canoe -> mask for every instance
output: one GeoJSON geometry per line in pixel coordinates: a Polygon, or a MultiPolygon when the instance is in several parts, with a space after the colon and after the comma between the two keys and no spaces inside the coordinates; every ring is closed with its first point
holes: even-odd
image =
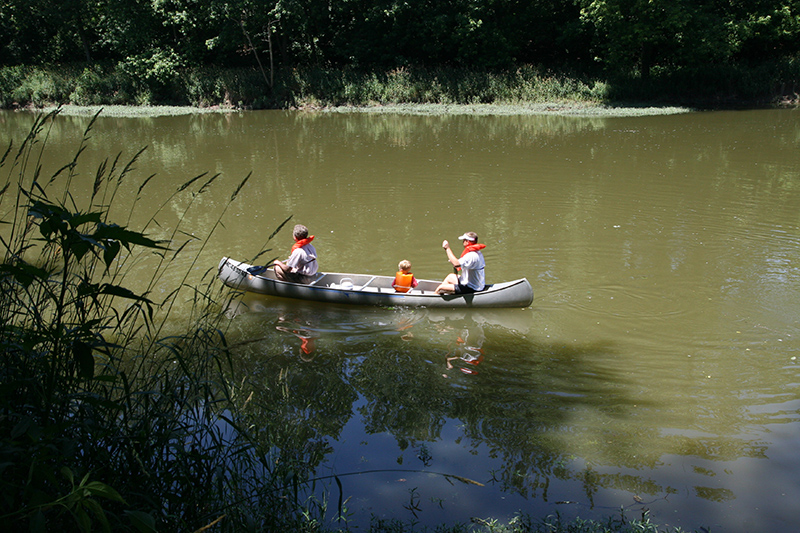
{"type": "Polygon", "coordinates": [[[272,296],[330,303],[388,307],[398,306],[438,308],[514,308],[530,306],[533,300],[533,290],[526,278],[489,285],[484,291],[463,295],[439,295],[434,292],[441,282],[429,280],[419,280],[419,286],[405,293],[397,292],[391,285],[395,276],[387,276],[341,273],[319,273],[309,285],[278,280],[271,268],[255,276],[247,271],[252,265],[225,257],[219,262],[218,275],[222,283],[234,288],[272,296]]]}

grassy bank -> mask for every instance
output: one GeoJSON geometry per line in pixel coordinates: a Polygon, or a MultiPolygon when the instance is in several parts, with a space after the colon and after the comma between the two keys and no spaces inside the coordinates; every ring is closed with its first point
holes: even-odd
{"type": "Polygon", "coordinates": [[[69,66],[0,68],[0,108],[39,107],[56,104],[71,104],[79,106],[133,105],[138,106],[171,105],[197,108],[254,109],[322,108],[425,104],[442,106],[467,105],[532,106],[546,104],[629,106],[757,106],[771,104],[797,105],[800,101],[800,60],[791,60],[749,67],[726,65],[704,69],[669,72],[656,71],[646,80],[635,74],[613,78],[552,72],[528,66],[505,72],[469,71],[450,69],[398,69],[388,72],[362,72],[349,69],[339,70],[312,68],[282,70],[270,73],[254,69],[222,69],[202,68],[136,73],[112,67],[94,66],[87,68],[69,66]]]}

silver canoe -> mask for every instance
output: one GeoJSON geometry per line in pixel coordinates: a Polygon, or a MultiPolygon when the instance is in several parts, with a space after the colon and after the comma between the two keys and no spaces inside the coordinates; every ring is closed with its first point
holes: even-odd
{"type": "Polygon", "coordinates": [[[438,295],[433,292],[440,282],[428,280],[419,280],[419,286],[406,293],[397,292],[390,286],[395,277],[390,276],[338,273],[319,273],[314,281],[309,284],[301,284],[277,280],[271,269],[255,276],[247,271],[252,265],[225,257],[219,262],[218,275],[222,282],[231,287],[257,293],[288,298],[335,303],[389,307],[394,306],[441,308],[514,308],[530,306],[533,300],[533,290],[526,278],[489,285],[486,290],[467,295],[438,295]]]}

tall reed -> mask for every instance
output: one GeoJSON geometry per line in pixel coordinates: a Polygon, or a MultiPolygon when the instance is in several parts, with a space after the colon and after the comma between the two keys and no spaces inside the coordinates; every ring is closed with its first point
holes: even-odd
{"type": "MultiPolygon", "coordinates": [[[[155,289],[176,255],[194,253],[191,263],[197,263],[209,236],[196,248],[153,240],[142,230],[135,230],[108,220],[119,189],[129,183],[139,152],[125,164],[119,154],[98,166],[88,198],[73,197],[73,185],[97,115],[87,127],[74,158],[50,176],[43,176],[42,159],[49,133],[59,112],[38,116],[28,136],[17,146],[9,143],[0,162],[5,181],[0,188],[0,241],[3,256],[0,271],[0,475],[0,517],[11,529],[105,531],[196,530],[213,523],[221,530],[308,528],[310,523],[287,477],[302,482],[305,473],[290,461],[276,460],[282,451],[251,435],[244,408],[247,403],[226,341],[224,310],[236,295],[216,281],[216,269],[210,268],[198,283],[185,277],[162,301],[154,301],[155,289]],[[157,256],[150,280],[142,288],[125,287],[126,276],[142,254],[157,256]],[[167,332],[163,327],[178,305],[190,308],[185,332],[167,332]]],[[[215,184],[217,176],[201,175],[187,181],[174,194],[201,195],[215,184]]],[[[230,206],[247,182],[247,176],[230,196],[230,206]]],[[[138,186],[138,198],[145,196],[149,177],[138,186]]],[[[169,239],[185,234],[176,225],[169,239]]],[[[224,210],[212,231],[219,228],[224,210]]]]}

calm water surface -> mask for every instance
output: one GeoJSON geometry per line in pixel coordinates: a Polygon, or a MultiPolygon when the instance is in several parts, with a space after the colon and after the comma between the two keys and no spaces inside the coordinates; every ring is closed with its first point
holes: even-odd
{"type": "MultiPolygon", "coordinates": [[[[197,265],[181,264],[159,289],[168,293],[190,266],[199,276],[225,255],[247,260],[271,245],[267,257],[286,255],[292,239],[285,230],[268,246],[267,237],[287,216],[311,228],[323,270],[391,274],[400,259],[409,259],[418,278],[441,279],[449,270],[440,242],[472,229],[485,244],[489,282],[527,276],[536,292],[533,307],[522,310],[443,312],[330,307],[249,296],[228,310],[233,341],[247,341],[240,354],[256,388],[270,389],[278,375],[309,425],[308,441],[316,443],[320,475],[338,474],[356,526],[364,526],[370,514],[430,524],[494,517],[507,522],[516,511],[597,518],[625,509],[634,518],[647,507],[656,523],[735,532],[779,532],[800,528],[796,502],[800,501],[800,367],[800,112],[767,109],[633,118],[422,116],[259,112],[143,119],[99,118],[78,181],[88,189],[100,159],[122,152],[125,160],[145,145],[132,181],[156,174],[144,190],[130,225],[140,224],[163,202],[153,235],[164,238],[175,228],[204,237],[222,216],[197,265]],[[204,172],[221,173],[210,189],[190,200],[183,196],[167,200],[181,184],[204,172]],[[231,194],[249,172],[252,177],[226,211],[231,194]],[[459,475],[484,485],[465,484],[439,474],[459,475]]],[[[46,175],[72,158],[88,118],[59,117],[43,162],[46,175]]],[[[31,123],[30,115],[5,112],[0,114],[2,137],[20,139],[31,123]]],[[[134,186],[122,190],[115,205],[125,216],[137,193],[134,186]]],[[[335,503],[339,490],[330,483],[330,497],[335,503]]]]}

